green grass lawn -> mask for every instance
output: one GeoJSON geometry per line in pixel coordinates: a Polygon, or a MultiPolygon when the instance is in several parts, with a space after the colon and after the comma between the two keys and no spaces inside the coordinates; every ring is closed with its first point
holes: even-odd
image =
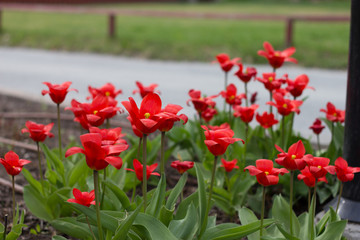
{"type": "MultiPolygon", "coordinates": [[[[3,16],[3,31],[0,37],[0,44],[4,46],[21,46],[59,50],[96,52],[155,59],[190,61],[212,61],[215,55],[221,52],[226,52],[232,57],[239,56],[247,63],[266,63],[266,60],[256,55],[257,50],[261,49],[263,41],[268,41],[281,50],[284,46],[285,23],[276,21],[244,21],[222,20],[182,19],[171,18],[123,17],[117,17],[117,35],[115,39],[108,39],[107,34],[107,17],[103,16],[86,14],[64,14],[4,11],[3,16]]],[[[295,56],[303,66],[346,69],[348,52],[349,23],[325,23],[297,22],[295,28],[294,43],[297,49],[295,56]]],[[[297,6],[296,14],[346,15],[349,10],[349,4],[335,2],[329,5],[293,4],[261,4],[255,3],[233,4],[210,4],[188,5],[184,4],[128,5],[114,5],[110,7],[180,11],[193,11],[208,12],[213,11],[234,13],[232,12],[275,14],[294,14],[293,8],[297,6]]]]}

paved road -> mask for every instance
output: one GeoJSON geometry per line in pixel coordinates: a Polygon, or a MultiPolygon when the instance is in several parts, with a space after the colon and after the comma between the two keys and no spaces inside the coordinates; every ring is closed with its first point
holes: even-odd
{"type": "MultiPolygon", "coordinates": [[[[216,64],[192,62],[165,62],[95,54],[58,52],[18,48],[0,48],[0,87],[2,91],[47,101],[49,97],[42,97],[40,93],[46,86],[41,83],[45,81],[59,83],[66,81],[73,81],[73,87],[79,90],[78,94],[73,92],[68,95],[67,105],[73,97],[81,101],[85,101],[88,84],[98,88],[107,82],[111,82],[118,88],[123,89],[124,94],[119,97],[119,101],[127,99],[135,88],[135,81],[139,80],[146,85],[157,82],[164,104],[171,103],[182,105],[185,109],[182,111],[190,116],[195,113],[192,107],[187,107],[185,103],[188,98],[187,92],[192,88],[201,90],[208,95],[217,94],[223,87],[223,74],[216,64]]],[[[306,90],[304,95],[309,96],[301,108],[302,113],[295,118],[295,130],[309,137],[312,133],[308,128],[316,117],[325,116],[319,112],[320,108],[325,108],[327,101],[333,102],[337,108],[345,109],[346,81],[347,76],[346,71],[301,68],[290,64],[282,68],[279,74],[288,73],[291,79],[303,73],[309,74],[310,86],[314,87],[317,91],[306,90]]],[[[268,99],[268,93],[259,82],[251,82],[248,87],[251,92],[258,91],[259,103],[263,105],[268,99]]],[[[263,65],[256,66],[259,73],[271,71],[270,67],[263,65]]],[[[235,77],[231,76],[229,81],[234,83],[242,90],[243,86],[235,77]]],[[[330,135],[328,130],[322,134],[322,141],[326,142],[330,135]]],[[[260,111],[268,109],[268,106],[261,106],[260,111]]],[[[140,97],[136,96],[135,100],[140,101],[140,97]]]]}

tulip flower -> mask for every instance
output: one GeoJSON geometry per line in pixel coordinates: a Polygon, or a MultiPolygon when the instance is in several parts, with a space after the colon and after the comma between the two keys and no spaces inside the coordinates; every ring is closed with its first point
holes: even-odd
{"type": "Polygon", "coordinates": [[[126,140],[122,139],[126,134],[122,134],[122,129],[121,127],[110,129],[100,129],[96,127],[90,127],[89,130],[90,133],[97,133],[101,134],[102,138],[102,142],[101,143],[103,146],[106,145],[126,144],[127,144],[126,140]]]}
{"type": "Polygon", "coordinates": [[[230,58],[227,54],[223,53],[216,55],[217,62],[221,65],[220,66],[224,72],[229,72],[236,63],[241,60],[241,58],[237,58],[231,59],[230,58]]]}
{"type": "Polygon", "coordinates": [[[326,113],[326,118],[330,121],[334,122],[338,122],[343,123],[345,120],[345,111],[337,109],[336,108],[331,102],[328,102],[327,105],[327,109],[322,109],[319,111],[326,113]]]}
{"type": "Polygon", "coordinates": [[[31,161],[23,159],[19,159],[19,157],[15,152],[11,151],[10,151],[5,154],[4,159],[0,157],[0,162],[4,167],[6,171],[10,176],[11,174],[12,182],[12,198],[13,206],[12,204],[13,219],[15,219],[15,191],[14,187],[15,183],[15,176],[19,174],[22,170],[23,166],[30,163],[31,161]]]}
{"type": "Polygon", "coordinates": [[[171,167],[175,169],[181,174],[182,174],[188,170],[192,168],[193,168],[194,164],[194,162],[190,161],[184,161],[176,160],[171,163],[171,167]]]}
{"type": "Polygon", "coordinates": [[[208,108],[204,111],[201,114],[202,119],[206,120],[204,121],[206,122],[210,122],[216,114],[218,114],[217,110],[214,108],[208,107],[210,108],[208,108]]]}
{"type": "Polygon", "coordinates": [[[74,89],[68,89],[72,83],[73,82],[65,82],[61,84],[52,84],[48,82],[43,82],[43,84],[47,85],[49,89],[50,90],[42,90],[42,95],[44,95],[49,94],[53,102],[57,104],[61,104],[64,100],[66,96],[69,91],[74,91],[78,92],[78,90],[74,89]]]}
{"type": "Polygon", "coordinates": [[[254,104],[249,107],[235,106],[234,107],[234,116],[236,117],[240,117],[243,122],[247,123],[251,122],[254,116],[256,110],[259,106],[260,105],[254,104]]]}
{"type": "Polygon", "coordinates": [[[243,71],[244,69],[243,65],[240,63],[238,63],[239,68],[237,72],[233,75],[236,75],[239,79],[245,83],[247,83],[253,78],[257,75],[257,71],[256,68],[252,67],[247,67],[245,71],[243,71]]]}
{"type": "Polygon", "coordinates": [[[183,109],[181,106],[173,104],[167,104],[164,109],[163,109],[160,111],[165,114],[162,116],[163,120],[161,124],[159,126],[159,130],[162,132],[166,132],[170,130],[173,126],[176,121],[178,121],[182,120],[184,125],[185,124],[186,124],[188,120],[188,117],[184,114],[177,115],[179,111],[183,109]]]}
{"type": "Polygon", "coordinates": [[[75,203],[88,207],[90,207],[90,205],[95,205],[95,200],[94,202],[95,197],[95,193],[94,190],[93,190],[89,192],[82,192],[79,190],[75,188],[73,190],[73,194],[74,198],[72,199],[68,199],[67,202],[75,203]]]}
{"type": "Polygon", "coordinates": [[[279,179],[279,174],[283,175],[289,172],[284,168],[278,169],[273,167],[273,161],[266,159],[258,159],[260,160],[256,160],[256,166],[251,166],[245,167],[244,171],[248,170],[251,176],[256,176],[258,183],[262,185],[263,187],[262,202],[261,219],[260,234],[260,238],[262,235],[263,223],[265,204],[265,188],[266,186],[275,185],[278,183],[279,179]]]}
{"type": "Polygon", "coordinates": [[[266,111],[261,115],[257,113],[256,115],[256,119],[263,128],[268,129],[266,128],[270,128],[274,125],[278,123],[278,120],[276,120],[273,113],[268,114],[266,111]]]}
{"type": "Polygon", "coordinates": [[[273,99],[274,97],[275,102],[267,102],[267,104],[272,106],[276,107],[278,111],[282,116],[286,116],[293,112],[295,112],[298,114],[300,113],[299,106],[301,106],[303,102],[298,100],[294,100],[286,99],[280,94],[276,93],[278,94],[274,94],[273,99]]]}
{"type": "Polygon", "coordinates": [[[289,79],[287,79],[287,83],[288,85],[286,88],[287,91],[291,93],[294,98],[295,98],[301,95],[304,89],[308,88],[314,90],[314,88],[309,86],[307,86],[309,82],[309,79],[307,75],[305,74],[301,74],[303,75],[300,75],[293,81],[289,79]]]}
{"type": "MultiPolygon", "coordinates": [[[[143,181],[143,175],[144,177],[143,170],[143,165],[136,159],[134,159],[133,162],[134,169],[135,170],[126,168],[126,170],[130,171],[135,172],[136,176],[137,177],[139,181],[143,181]]],[[[153,171],[157,168],[158,164],[156,163],[149,166],[146,166],[146,177],[147,181],[149,179],[151,175],[160,176],[160,174],[153,171]]]]}
{"type": "Polygon", "coordinates": [[[136,84],[139,89],[137,89],[132,92],[133,94],[140,93],[141,97],[144,98],[147,94],[152,93],[156,93],[160,94],[160,91],[156,90],[155,90],[158,86],[158,84],[151,84],[148,86],[144,86],[141,82],[137,81],[136,80],[136,84]]]}
{"type": "Polygon", "coordinates": [[[320,181],[328,183],[326,177],[324,177],[317,179],[314,176],[310,171],[308,166],[306,166],[302,171],[301,169],[301,174],[300,174],[297,176],[298,180],[303,180],[306,185],[311,188],[314,187],[317,181],[322,182],[320,181]]]}
{"type": "Polygon", "coordinates": [[[23,166],[30,163],[31,161],[23,159],[19,159],[19,157],[15,152],[11,151],[9,151],[9,152],[5,154],[4,159],[2,158],[0,158],[0,163],[2,164],[9,175],[14,176],[18,175],[22,170],[23,166]]]}
{"type": "Polygon", "coordinates": [[[131,125],[133,132],[137,137],[142,138],[143,136],[142,132],[138,130],[133,122],[132,118],[129,116],[127,118],[129,121],[131,125]]]}
{"type": "Polygon", "coordinates": [[[300,140],[296,143],[292,144],[289,148],[287,153],[283,150],[277,145],[275,145],[275,147],[280,153],[275,161],[280,165],[285,167],[286,169],[291,170],[301,170],[306,166],[306,162],[304,158],[305,152],[305,148],[301,140],[300,140]]]}
{"type": "Polygon", "coordinates": [[[189,94],[190,98],[191,99],[187,100],[187,106],[191,100],[196,111],[200,113],[204,111],[209,107],[214,108],[216,104],[216,103],[212,100],[218,96],[219,95],[215,95],[208,97],[202,97],[201,95],[201,91],[197,90],[191,89],[188,94],[189,94]]]}
{"type": "Polygon", "coordinates": [[[255,104],[255,103],[257,100],[257,94],[259,93],[255,92],[251,95],[250,100],[250,104],[255,104]]]}
{"type": "Polygon", "coordinates": [[[202,125],[201,127],[206,131],[204,132],[206,140],[204,141],[208,149],[214,156],[218,156],[224,154],[230,144],[232,144],[237,141],[241,141],[245,143],[242,139],[238,138],[233,138],[234,134],[234,133],[231,129],[227,129],[209,130],[207,126],[202,125]]]}
{"type": "Polygon", "coordinates": [[[242,94],[236,95],[237,91],[237,89],[235,85],[233,84],[229,84],[226,89],[226,91],[221,91],[220,94],[225,100],[229,105],[240,105],[242,101],[242,99],[246,98],[245,94],[242,94]]]}
{"type": "Polygon", "coordinates": [[[36,123],[32,121],[26,121],[26,125],[25,123],[26,128],[24,128],[20,131],[23,133],[28,133],[30,134],[30,138],[36,142],[43,142],[46,138],[47,137],[51,138],[55,135],[50,132],[54,124],[55,123],[51,123],[47,125],[39,124],[36,123]]]}
{"type": "Polygon", "coordinates": [[[310,155],[306,155],[304,159],[309,167],[309,169],[311,173],[317,179],[319,179],[325,177],[327,173],[334,174],[336,173],[336,168],[333,166],[329,166],[330,160],[330,159],[323,157],[314,157],[310,155]]]}
{"type": "Polygon", "coordinates": [[[86,162],[89,168],[99,171],[107,167],[109,164],[113,166],[117,169],[120,169],[122,165],[122,159],[118,156],[121,152],[126,150],[129,146],[124,144],[114,145],[102,145],[102,135],[99,133],[90,133],[79,136],[84,149],[77,147],[73,147],[67,150],[65,157],[68,157],[75,154],[80,153],[84,154],[86,158],[86,162]]]}
{"type": "Polygon", "coordinates": [[[295,53],[296,49],[293,47],[288,48],[282,51],[276,51],[269,42],[264,42],[263,46],[265,50],[260,50],[258,51],[258,55],[265,57],[268,61],[271,66],[275,69],[280,68],[283,64],[285,62],[290,62],[297,63],[297,60],[293,58],[290,57],[295,53]]]}
{"type": "Polygon", "coordinates": [[[237,164],[237,159],[233,159],[232,161],[226,161],[223,157],[221,160],[222,164],[223,165],[219,166],[224,168],[226,172],[230,172],[234,169],[239,169],[239,166],[235,165],[237,164]]]}
{"type": "Polygon", "coordinates": [[[87,99],[94,99],[97,95],[101,95],[106,97],[110,97],[114,99],[120,94],[122,93],[122,90],[120,89],[116,90],[115,86],[114,85],[110,83],[106,83],[106,84],[99,88],[96,88],[89,86],[88,89],[91,96],[87,97],[87,99]]]}
{"type": "Polygon", "coordinates": [[[275,73],[263,73],[263,77],[257,77],[256,79],[264,84],[265,88],[271,92],[276,89],[278,89],[280,88],[282,83],[281,80],[282,79],[277,79],[275,73]]]}
{"type": "Polygon", "coordinates": [[[227,129],[231,129],[229,124],[228,123],[224,123],[218,126],[209,126],[211,125],[207,126],[210,127],[208,128],[212,130],[227,129]]]}
{"type": "Polygon", "coordinates": [[[279,88],[272,91],[272,93],[273,95],[278,94],[279,94],[284,97],[285,97],[289,96],[289,92],[285,89],[283,88],[279,88]]]}
{"type": "Polygon", "coordinates": [[[314,121],[313,125],[309,127],[309,128],[313,130],[314,134],[319,135],[325,127],[325,126],[322,125],[321,123],[322,123],[320,119],[318,118],[314,121]]]}

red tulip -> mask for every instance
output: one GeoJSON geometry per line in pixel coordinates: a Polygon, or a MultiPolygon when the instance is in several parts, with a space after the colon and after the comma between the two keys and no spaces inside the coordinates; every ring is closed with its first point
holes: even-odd
{"type": "Polygon", "coordinates": [[[220,66],[224,72],[229,72],[236,63],[241,60],[241,58],[237,58],[231,59],[230,58],[227,54],[223,53],[216,55],[217,62],[221,65],[220,66]]]}
{"type": "Polygon", "coordinates": [[[240,117],[243,122],[247,123],[251,122],[254,116],[256,110],[259,106],[260,105],[254,104],[249,107],[235,106],[234,107],[234,116],[236,117],[240,117]]]}
{"type": "MultiPolygon", "coordinates": [[[[127,169],[129,168],[125,169],[129,171],[135,172],[136,176],[139,179],[137,180],[143,181],[143,165],[136,159],[133,160],[134,171],[133,169],[127,169]]],[[[147,180],[149,179],[151,175],[161,176],[160,175],[160,174],[156,172],[153,172],[157,167],[158,164],[156,163],[149,166],[146,166],[146,175],[147,180]]]]}
{"type": "Polygon", "coordinates": [[[90,127],[89,130],[90,133],[97,133],[101,134],[102,138],[102,145],[107,145],[124,144],[128,145],[127,144],[126,140],[122,139],[126,134],[122,134],[122,129],[121,127],[110,129],[100,129],[96,127],[90,127]]]}
{"type": "Polygon", "coordinates": [[[193,168],[194,164],[194,162],[188,161],[182,161],[176,160],[171,163],[171,167],[175,168],[180,174],[182,174],[188,170],[192,168],[193,168]]]}
{"type": "Polygon", "coordinates": [[[122,159],[118,156],[121,152],[126,150],[129,146],[124,144],[114,145],[102,145],[102,135],[99,133],[89,133],[79,136],[84,149],[77,147],[73,147],[67,150],[65,156],[66,157],[70,156],[74,154],[80,153],[84,154],[86,158],[86,162],[89,167],[94,170],[101,170],[105,168],[110,164],[116,168],[120,169],[122,165],[122,159]]]}
{"type": "Polygon", "coordinates": [[[236,75],[239,79],[245,83],[249,82],[253,77],[256,77],[257,73],[257,72],[256,68],[252,67],[247,67],[245,71],[243,71],[243,65],[240,63],[238,63],[239,69],[234,75],[236,75]]]}
{"type": "Polygon", "coordinates": [[[263,83],[266,89],[270,90],[268,91],[274,91],[272,90],[278,89],[280,88],[282,83],[281,80],[282,79],[276,79],[276,74],[274,73],[263,73],[263,77],[262,78],[258,77],[255,79],[263,83]]]}
{"type": "Polygon", "coordinates": [[[122,103],[127,110],[134,124],[138,130],[144,134],[149,134],[156,131],[164,119],[160,119],[163,114],[161,114],[161,107],[162,103],[160,98],[157,94],[153,93],[148,93],[143,99],[140,106],[140,110],[137,106],[133,98],[129,97],[129,101],[123,101],[122,103]]]}
{"type": "Polygon", "coordinates": [[[275,147],[280,153],[275,161],[280,165],[285,167],[286,169],[291,170],[301,170],[306,166],[306,162],[304,158],[305,152],[305,148],[301,140],[300,139],[297,143],[293,144],[289,147],[288,152],[286,153],[277,145],[275,145],[275,147]]]}
{"type": "Polygon", "coordinates": [[[94,202],[95,197],[95,193],[93,189],[91,192],[82,192],[79,190],[75,188],[74,187],[73,192],[74,199],[68,199],[67,202],[75,203],[88,207],[90,207],[90,205],[95,205],[95,200],[94,202]]]}
{"type": "Polygon", "coordinates": [[[214,116],[218,113],[216,109],[214,108],[208,107],[210,108],[204,109],[206,110],[201,113],[201,117],[207,122],[211,121],[214,116]]]}
{"type": "Polygon", "coordinates": [[[210,127],[208,128],[212,130],[227,129],[231,129],[229,124],[228,123],[224,123],[219,126],[209,126],[211,125],[207,126],[210,127]]]}
{"type": "Polygon", "coordinates": [[[308,127],[313,130],[314,134],[318,134],[316,135],[320,134],[325,127],[326,126],[321,125],[321,121],[318,117],[314,122],[312,126],[308,127]]]}
{"type": "Polygon", "coordinates": [[[317,179],[319,179],[325,177],[327,173],[334,174],[336,173],[336,171],[334,166],[329,166],[330,160],[330,159],[323,157],[314,157],[310,155],[306,155],[304,159],[309,167],[309,170],[313,176],[317,179]]]}
{"type": "Polygon", "coordinates": [[[285,97],[289,96],[289,92],[285,89],[283,88],[279,88],[272,91],[273,96],[274,95],[277,94],[281,94],[281,96],[285,97]]]}
{"type": "Polygon", "coordinates": [[[345,111],[334,108],[336,107],[330,102],[328,102],[327,105],[327,109],[322,109],[319,111],[326,113],[326,118],[330,121],[335,122],[339,122],[343,123],[345,120],[345,111]]]}
{"type": "Polygon", "coordinates": [[[250,100],[250,104],[254,104],[257,100],[257,94],[259,93],[255,92],[251,95],[250,100]]]}
{"type": "Polygon", "coordinates": [[[307,75],[303,74],[301,75],[300,75],[293,81],[289,79],[287,79],[287,83],[288,85],[286,89],[288,91],[292,94],[293,97],[297,97],[300,96],[305,88],[314,89],[315,88],[307,86],[308,82],[309,84],[309,79],[307,75]]]}
{"type": "Polygon", "coordinates": [[[34,140],[36,142],[43,142],[46,138],[47,137],[51,138],[55,136],[50,132],[54,124],[55,123],[51,123],[47,125],[39,124],[36,123],[32,121],[26,121],[26,125],[25,123],[26,128],[24,128],[20,131],[23,133],[28,133],[30,134],[30,138],[34,140]]]}
{"type": "Polygon", "coordinates": [[[358,167],[349,167],[347,161],[341,157],[340,157],[335,160],[335,167],[337,178],[342,182],[352,181],[354,177],[354,173],[360,172],[360,168],[358,167]]]}
{"type": "Polygon", "coordinates": [[[139,89],[133,91],[132,93],[135,94],[139,92],[142,98],[143,98],[149,93],[156,93],[160,94],[160,91],[156,90],[155,90],[158,86],[158,84],[151,84],[148,86],[147,87],[142,84],[141,82],[137,81],[136,80],[136,84],[139,89]]]}
{"type": "Polygon", "coordinates": [[[214,108],[216,104],[212,99],[217,97],[219,95],[215,95],[208,97],[202,97],[201,95],[201,91],[192,89],[188,93],[191,98],[192,99],[187,100],[187,105],[189,105],[190,100],[193,104],[196,111],[201,113],[201,112],[205,111],[208,107],[214,108]]]}
{"type": "Polygon", "coordinates": [[[278,183],[279,179],[278,175],[280,174],[283,175],[288,172],[285,168],[277,169],[278,168],[273,168],[273,163],[271,160],[265,159],[258,159],[260,160],[256,160],[256,167],[254,166],[249,166],[245,167],[244,171],[249,170],[250,175],[255,176],[256,176],[258,183],[264,186],[276,185],[278,183]]]}
{"type": "Polygon", "coordinates": [[[142,132],[137,129],[133,122],[132,118],[129,116],[127,118],[131,124],[132,129],[134,133],[137,137],[142,138],[143,136],[142,132]]]}
{"type": "Polygon", "coordinates": [[[14,176],[19,174],[22,170],[23,166],[30,163],[31,161],[23,159],[19,159],[19,157],[15,152],[11,151],[7,152],[4,157],[6,159],[0,158],[0,162],[5,168],[8,174],[14,176]]]}
{"type": "Polygon", "coordinates": [[[279,93],[273,95],[275,102],[267,102],[267,104],[276,107],[280,115],[286,116],[290,114],[291,112],[295,112],[299,115],[300,111],[298,107],[302,105],[303,102],[298,100],[294,100],[286,99],[280,94],[277,94],[279,93]]]}
{"type": "Polygon", "coordinates": [[[181,106],[173,104],[168,104],[165,108],[160,111],[165,114],[162,116],[163,120],[161,124],[159,125],[159,129],[161,132],[165,132],[170,130],[173,126],[176,121],[178,121],[182,120],[184,125],[185,124],[186,124],[188,120],[188,117],[184,114],[177,115],[180,110],[183,109],[181,106]]]}
{"type": "Polygon", "coordinates": [[[293,58],[289,58],[295,53],[296,49],[293,47],[288,48],[283,51],[275,51],[272,46],[269,42],[264,42],[263,46],[265,50],[266,51],[260,50],[258,51],[258,55],[265,57],[273,68],[276,69],[282,66],[284,62],[290,62],[297,63],[297,60],[293,58]]]}
{"type": "Polygon", "coordinates": [[[224,99],[225,97],[226,102],[230,105],[240,105],[242,101],[242,99],[246,98],[246,96],[247,95],[243,94],[236,95],[237,91],[237,89],[235,85],[233,84],[229,84],[227,87],[226,91],[221,91],[220,94],[224,99]]]}
{"type": "Polygon", "coordinates": [[[308,166],[306,166],[302,171],[301,169],[301,174],[298,174],[297,178],[299,179],[297,180],[303,180],[305,184],[309,187],[314,187],[317,181],[320,182],[326,182],[327,184],[327,180],[326,177],[324,177],[317,179],[314,176],[310,171],[308,166]]]}
{"type": "Polygon", "coordinates": [[[90,97],[87,97],[87,99],[95,98],[97,95],[101,95],[106,97],[110,97],[114,99],[120,94],[122,93],[122,90],[120,89],[116,90],[114,85],[110,83],[106,83],[106,84],[99,88],[94,88],[90,86],[89,85],[88,89],[91,95],[90,97]]]}
{"type": "Polygon", "coordinates": [[[273,113],[268,114],[266,111],[261,115],[260,116],[257,112],[256,119],[262,127],[266,129],[269,128],[278,123],[278,120],[276,120],[273,113]]]}
{"type": "Polygon", "coordinates": [[[79,92],[75,89],[68,89],[72,83],[73,82],[65,82],[61,84],[52,84],[48,82],[43,82],[43,84],[47,85],[49,89],[48,91],[46,90],[42,90],[42,95],[44,95],[49,94],[51,98],[54,103],[59,104],[63,102],[66,96],[69,91],[74,91],[79,92]]]}
{"type": "Polygon", "coordinates": [[[234,169],[239,169],[239,166],[235,165],[237,164],[237,159],[233,159],[232,161],[226,161],[226,160],[222,158],[221,160],[222,164],[220,167],[224,167],[226,172],[230,172],[234,169]]]}
{"type": "Polygon", "coordinates": [[[208,149],[213,155],[218,156],[224,154],[226,151],[228,146],[233,143],[240,140],[244,143],[243,139],[237,138],[233,138],[234,134],[234,133],[231,129],[227,129],[209,130],[207,126],[202,125],[201,127],[205,130],[204,134],[206,139],[204,142],[208,149]]]}

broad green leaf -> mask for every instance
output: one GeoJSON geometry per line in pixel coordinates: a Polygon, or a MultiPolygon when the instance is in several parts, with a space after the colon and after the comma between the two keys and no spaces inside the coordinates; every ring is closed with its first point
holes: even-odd
{"type": "Polygon", "coordinates": [[[168,228],[157,219],[149,215],[143,213],[139,213],[136,217],[135,221],[134,222],[134,226],[139,225],[146,229],[147,232],[150,237],[150,239],[159,239],[174,240],[178,240],[170,231],[168,228]]]}
{"type": "Polygon", "coordinates": [[[68,186],[71,187],[72,187],[77,183],[83,182],[88,175],[88,168],[85,160],[81,158],[82,159],[79,159],[75,166],[71,169],[68,178],[68,186]]]}
{"type": "Polygon", "coordinates": [[[206,195],[205,188],[205,184],[204,180],[203,175],[200,168],[198,163],[195,163],[196,175],[197,173],[198,192],[199,192],[198,197],[199,207],[198,205],[199,217],[199,222],[203,224],[202,225],[200,229],[199,227],[200,232],[203,233],[207,225],[207,222],[205,222],[206,215],[209,214],[206,212],[207,206],[206,195]]]}
{"type": "Polygon", "coordinates": [[[292,235],[284,229],[283,224],[278,223],[277,225],[276,223],[276,225],[279,230],[284,236],[286,239],[293,240],[300,240],[300,239],[296,237],[293,235],[292,235]]]}
{"type": "MultiPolygon", "coordinates": [[[[238,212],[239,218],[242,225],[245,225],[254,222],[258,221],[258,219],[256,216],[250,209],[246,208],[241,208],[238,212]]],[[[256,240],[260,239],[260,232],[258,231],[252,234],[248,235],[248,240],[256,240]]],[[[266,235],[265,233],[265,229],[263,229],[264,235],[266,235]]]]}
{"type": "Polygon", "coordinates": [[[330,223],[329,223],[324,232],[324,233],[319,236],[314,239],[316,240],[330,240],[328,239],[335,240],[340,240],[345,229],[347,222],[346,220],[341,220],[343,221],[338,221],[330,223]]]}
{"type": "Polygon", "coordinates": [[[123,208],[129,211],[130,209],[130,201],[128,197],[124,191],[123,191],[109,179],[108,178],[105,182],[104,180],[105,185],[115,194],[121,204],[122,204],[123,208]]]}
{"type": "Polygon", "coordinates": [[[161,176],[160,180],[149,205],[146,209],[146,213],[155,217],[156,218],[158,218],[159,213],[162,205],[163,205],[165,199],[166,185],[166,179],[164,173],[163,176],[161,176]]]}
{"type": "Polygon", "coordinates": [[[23,168],[22,173],[28,183],[35,189],[40,193],[42,193],[42,187],[40,182],[35,179],[32,175],[27,169],[23,168]]]}
{"type": "Polygon", "coordinates": [[[178,182],[175,186],[171,191],[171,192],[167,200],[166,204],[166,208],[168,209],[172,209],[173,207],[173,206],[181,193],[182,192],[187,180],[187,173],[186,173],[182,175],[178,182]]]}
{"type": "MultiPolygon", "coordinates": [[[[289,222],[290,216],[290,207],[286,200],[282,197],[280,196],[276,196],[274,200],[274,201],[272,209],[272,215],[274,219],[278,220],[280,224],[282,224],[285,228],[283,229],[289,233],[290,233],[290,220],[289,222]]],[[[291,213],[292,215],[292,226],[293,234],[294,236],[298,236],[300,229],[300,224],[295,214],[292,209],[291,213]]]]}
{"type": "MultiPolygon", "coordinates": [[[[240,226],[233,226],[237,224],[221,224],[206,230],[201,240],[237,240],[242,238],[259,230],[260,228],[260,220],[255,222],[240,226]]],[[[274,222],[274,220],[270,219],[265,219],[263,223],[263,227],[264,227],[268,226],[274,222]]]]}
{"type": "Polygon", "coordinates": [[[168,210],[164,204],[161,208],[159,216],[159,220],[166,226],[168,226],[170,222],[173,218],[173,214],[175,210],[175,207],[174,207],[170,210],[169,208],[168,210]]]}
{"type": "Polygon", "coordinates": [[[136,209],[136,210],[131,213],[124,221],[122,221],[116,230],[115,235],[113,238],[115,240],[126,239],[123,237],[127,236],[128,233],[133,224],[134,221],[140,211],[142,207],[142,204],[140,204],[136,209]]]}
{"type": "Polygon", "coordinates": [[[78,222],[73,218],[69,217],[65,217],[67,218],[62,218],[55,220],[51,221],[50,224],[57,230],[70,236],[80,239],[90,239],[92,238],[87,224],[78,222]]]}
{"type": "Polygon", "coordinates": [[[193,238],[199,227],[200,221],[199,223],[198,218],[197,211],[193,203],[191,203],[188,207],[187,212],[184,218],[179,220],[172,220],[169,225],[169,226],[170,231],[179,239],[188,240],[194,239],[193,238]]]}
{"type": "Polygon", "coordinates": [[[40,146],[44,153],[46,157],[46,161],[49,161],[53,169],[59,174],[60,180],[62,180],[63,185],[66,185],[64,171],[64,166],[62,162],[62,160],[60,160],[58,154],[55,154],[54,151],[50,150],[45,144],[41,143],[40,142],[40,146]]]}
{"type": "Polygon", "coordinates": [[[29,185],[28,185],[24,187],[24,191],[23,195],[25,203],[27,207],[30,211],[33,214],[37,217],[41,219],[43,219],[47,221],[50,221],[55,218],[53,217],[52,212],[51,206],[47,206],[47,199],[42,196],[38,191],[38,190],[33,187],[29,185]]]}
{"type": "Polygon", "coordinates": [[[330,218],[330,211],[327,211],[324,215],[316,225],[316,231],[317,235],[319,235],[324,231],[325,227],[328,222],[330,218]]]}
{"type": "Polygon", "coordinates": [[[190,204],[194,204],[194,205],[197,210],[199,202],[197,201],[199,193],[197,190],[196,192],[192,194],[183,200],[179,205],[176,212],[175,219],[180,220],[178,219],[183,219],[186,215],[187,214],[188,208],[190,204]]]}

